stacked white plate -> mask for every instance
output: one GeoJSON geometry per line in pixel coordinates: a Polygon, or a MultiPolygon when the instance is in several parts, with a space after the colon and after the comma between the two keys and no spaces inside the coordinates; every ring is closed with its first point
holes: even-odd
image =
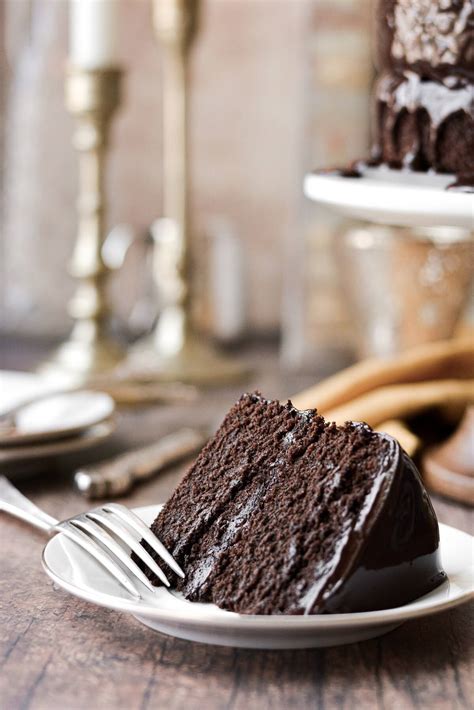
{"type": "Polygon", "coordinates": [[[75,391],[59,393],[58,383],[31,373],[0,371],[0,415],[14,407],[25,403],[15,418],[15,427],[11,431],[0,428],[0,470],[10,476],[22,472],[31,472],[43,465],[46,460],[96,446],[110,436],[115,428],[113,416],[115,408],[114,400],[105,393],[90,391],[75,391]]]}

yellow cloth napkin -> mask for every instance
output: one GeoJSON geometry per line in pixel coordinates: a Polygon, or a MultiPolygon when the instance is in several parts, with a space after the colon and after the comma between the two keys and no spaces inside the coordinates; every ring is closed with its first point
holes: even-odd
{"type": "Polygon", "coordinates": [[[300,409],[315,408],[328,419],[340,423],[350,420],[366,422],[374,428],[392,434],[411,455],[415,452],[420,442],[407,428],[403,422],[404,418],[435,407],[456,405],[462,411],[467,404],[474,403],[474,339],[468,337],[421,345],[408,350],[393,358],[382,359],[376,358],[365,360],[342,371],[293,397],[293,404],[300,409]]]}

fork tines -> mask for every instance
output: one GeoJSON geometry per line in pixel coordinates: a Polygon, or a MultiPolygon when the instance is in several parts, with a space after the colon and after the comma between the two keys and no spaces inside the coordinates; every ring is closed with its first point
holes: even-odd
{"type": "Polygon", "coordinates": [[[163,571],[142,544],[142,540],[146,541],[153,551],[180,577],[184,577],[184,573],[163,545],[136,514],[119,504],[109,503],[60,524],[61,529],[72,539],[81,546],[101,564],[134,596],[139,598],[141,594],[131,580],[138,580],[153,592],[155,588],[145,573],[132,558],[130,552],[134,553],[142,563],[145,569],[158,577],[164,585],[169,586],[169,581],[163,571]],[[123,572],[122,566],[126,568],[130,576],[123,572]]]}

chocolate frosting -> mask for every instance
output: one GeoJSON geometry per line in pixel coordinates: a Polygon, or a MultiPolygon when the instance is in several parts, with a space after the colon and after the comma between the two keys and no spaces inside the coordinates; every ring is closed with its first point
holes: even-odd
{"type": "Polygon", "coordinates": [[[340,177],[355,178],[361,178],[363,174],[359,168],[355,164],[351,164],[343,167],[337,167],[320,169],[316,171],[316,174],[321,175],[336,176],[340,177]]]}
{"type": "Polygon", "coordinates": [[[448,579],[442,568],[439,552],[439,532],[436,516],[419,474],[412,461],[393,438],[392,441],[392,457],[387,469],[384,485],[377,490],[373,502],[359,528],[348,540],[338,568],[335,572],[333,580],[327,580],[328,598],[322,593],[312,609],[322,612],[365,611],[396,607],[427,593],[448,579]]]}
{"type": "Polygon", "coordinates": [[[464,113],[467,122],[472,122],[471,129],[474,133],[474,85],[466,80],[455,76],[446,77],[442,82],[421,79],[419,75],[411,70],[400,74],[391,72],[383,73],[376,84],[375,96],[378,107],[378,116],[379,120],[377,128],[378,140],[375,147],[375,153],[394,152],[400,151],[397,145],[399,138],[399,122],[402,115],[410,115],[414,117],[411,143],[404,153],[401,166],[417,169],[423,169],[421,155],[437,170],[445,169],[439,145],[447,121],[457,114],[464,113]],[[422,132],[422,128],[418,125],[423,115],[427,116],[429,122],[428,129],[422,132]]]}
{"type": "Polygon", "coordinates": [[[474,173],[472,174],[462,175],[458,175],[455,180],[446,187],[447,190],[452,191],[470,193],[474,193],[474,173]]]}

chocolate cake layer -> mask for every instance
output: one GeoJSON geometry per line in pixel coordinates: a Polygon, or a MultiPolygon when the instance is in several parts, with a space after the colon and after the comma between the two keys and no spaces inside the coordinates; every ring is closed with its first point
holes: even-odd
{"type": "Polygon", "coordinates": [[[350,423],[341,428],[327,422],[314,411],[300,412],[288,404],[265,400],[258,395],[244,395],[230,412],[153,524],[152,531],[159,537],[185,571],[185,580],[180,580],[168,570],[174,586],[192,601],[213,602],[224,609],[251,614],[305,614],[382,609],[405,603],[433,589],[445,579],[438,556],[439,533],[436,518],[415,466],[392,438],[373,432],[367,425],[350,423]]]}

